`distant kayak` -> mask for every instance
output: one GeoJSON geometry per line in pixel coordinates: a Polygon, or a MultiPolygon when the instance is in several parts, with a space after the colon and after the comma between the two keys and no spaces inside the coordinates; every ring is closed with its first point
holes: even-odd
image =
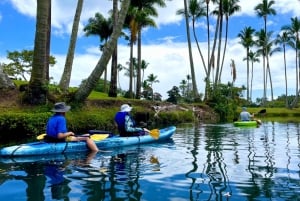
{"type": "Polygon", "coordinates": [[[251,121],[236,121],[232,124],[234,124],[234,126],[241,127],[255,127],[259,125],[260,125],[257,120],[253,121],[255,120],[251,121]]]}
{"type": "MultiPolygon", "coordinates": [[[[85,141],[75,142],[52,142],[38,141],[35,142],[17,145],[6,147],[0,149],[0,156],[6,157],[25,156],[41,155],[54,154],[59,154],[81,152],[88,151],[85,141]]],[[[140,136],[132,137],[124,137],[114,136],[101,140],[95,140],[96,145],[100,150],[103,149],[118,147],[134,145],[139,144],[152,143],[169,139],[175,133],[176,127],[171,125],[170,127],[159,129],[159,135],[158,139],[153,138],[153,136],[149,135],[140,136]]]]}

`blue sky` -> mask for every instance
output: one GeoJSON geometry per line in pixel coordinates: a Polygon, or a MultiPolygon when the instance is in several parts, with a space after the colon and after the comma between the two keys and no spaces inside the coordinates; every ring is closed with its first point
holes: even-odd
{"type": "MultiPolygon", "coordinates": [[[[178,86],[182,79],[186,79],[186,75],[190,74],[185,28],[185,23],[181,16],[176,15],[177,10],[183,8],[183,0],[167,1],[167,8],[158,8],[159,16],[154,19],[158,28],[151,28],[143,30],[142,49],[142,56],[145,61],[149,63],[148,67],[145,72],[145,77],[152,73],[158,76],[159,83],[153,85],[154,90],[162,94],[164,99],[167,98],[167,91],[174,86],[178,86]]],[[[35,29],[36,4],[36,0],[1,0],[0,5],[0,62],[4,63],[8,62],[6,58],[7,51],[21,51],[24,49],[33,49],[35,29]]],[[[222,82],[225,83],[232,80],[231,75],[230,62],[232,58],[235,61],[237,70],[237,79],[235,83],[236,86],[246,85],[246,63],[242,60],[245,56],[245,51],[239,43],[237,35],[245,26],[251,26],[257,30],[263,28],[263,19],[257,17],[253,8],[262,1],[260,0],[240,0],[241,11],[232,16],[229,22],[229,38],[223,71],[222,82]]],[[[82,29],[87,23],[88,19],[98,12],[106,16],[108,15],[108,10],[112,8],[112,1],[106,0],[85,0],[81,17],[80,29],[73,66],[73,71],[71,79],[71,85],[76,86],[84,79],[88,77],[98,61],[101,54],[99,50],[99,38],[95,36],[88,37],[84,36],[82,29]]],[[[50,76],[54,77],[54,82],[58,82],[62,73],[69,42],[70,34],[77,2],[73,0],[52,0],[52,8],[51,53],[57,60],[57,64],[50,69],[50,76]]],[[[276,36],[281,27],[290,23],[290,17],[300,17],[299,7],[300,3],[298,0],[276,0],[274,7],[277,12],[277,16],[270,16],[268,19],[268,25],[267,29],[274,31],[274,36],[276,36]]],[[[282,54],[278,53],[270,58],[274,96],[285,94],[284,77],[283,58],[282,54]]],[[[288,85],[290,94],[295,94],[295,54],[292,50],[288,50],[288,85]]],[[[201,64],[199,55],[195,44],[193,44],[193,54],[198,88],[200,92],[203,92],[204,84],[204,72],[201,64]]],[[[255,73],[253,87],[253,97],[262,97],[263,82],[262,73],[262,63],[256,63],[254,67],[255,73]]],[[[206,52],[206,28],[204,20],[197,22],[197,33],[204,56],[206,52]]],[[[119,63],[125,65],[129,58],[129,47],[122,42],[119,47],[119,63]]],[[[122,71],[120,74],[120,85],[123,90],[128,89],[128,79],[122,71]]],[[[270,96],[269,90],[266,95],[270,96]]]]}

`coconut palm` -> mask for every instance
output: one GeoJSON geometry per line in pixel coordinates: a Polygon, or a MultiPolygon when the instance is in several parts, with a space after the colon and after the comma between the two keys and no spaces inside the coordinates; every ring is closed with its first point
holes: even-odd
{"type": "MultiPolygon", "coordinates": [[[[206,76],[208,76],[207,73],[208,73],[207,70],[203,55],[201,51],[200,47],[196,33],[195,26],[196,21],[200,18],[206,16],[206,13],[205,6],[201,5],[204,3],[197,0],[189,0],[188,9],[187,8],[188,13],[188,17],[190,17],[192,18],[192,22],[193,34],[198,50],[199,53],[201,58],[204,70],[205,70],[206,76]]],[[[185,9],[180,9],[175,12],[179,15],[181,15],[185,16],[185,9]]]]}
{"type": "Polygon", "coordinates": [[[292,41],[289,45],[290,46],[294,49],[295,49],[295,54],[296,78],[296,95],[295,99],[292,103],[291,106],[292,108],[295,107],[298,102],[299,96],[299,89],[298,91],[299,85],[299,79],[300,77],[298,73],[298,69],[300,68],[300,63],[299,54],[300,48],[299,50],[300,40],[299,36],[300,32],[300,22],[297,17],[293,17],[295,18],[291,18],[291,24],[289,25],[283,26],[282,29],[287,31],[291,37],[292,41]]]}
{"type": "Polygon", "coordinates": [[[184,0],[184,8],[185,18],[186,28],[188,43],[189,58],[190,62],[191,75],[193,88],[193,97],[196,101],[199,100],[199,96],[197,86],[195,73],[194,66],[192,51],[190,35],[189,27],[188,16],[188,9],[187,0],[184,0]]]}
{"type": "Polygon", "coordinates": [[[83,5],[83,0],[78,0],[75,14],[73,24],[72,31],[70,39],[69,47],[67,55],[63,73],[59,83],[59,86],[62,91],[66,92],[69,87],[71,77],[73,61],[77,38],[78,30],[80,19],[80,17],[83,5]]]}
{"type": "Polygon", "coordinates": [[[146,82],[148,83],[150,88],[151,88],[152,92],[152,101],[154,99],[154,95],[153,84],[155,83],[159,83],[159,80],[156,78],[158,77],[153,74],[149,74],[151,75],[148,75],[146,82]]]}
{"type": "Polygon", "coordinates": [[[51,13],[51,0],[37,0],[36,28],[34,44],[34,50],[32,68],[31,75],[29,83],[28,88],[24,96],[24,101],[33,105],[44,104],[46,103],[47,90],[45,86],[48,80],[49,64],[50,39],[51,13]]]}
{"type": "Polygon", "coordinates": [[[289,33],[286,31],[281,32],[283,33],[278,34],[276,39],[275,44],[279,44],[282,45],[283,53],[284,63],[285,79],[285,105],[288,109],[288,102],[287,85],[287,73],[286,56],[286,47],[288,44],[292,45],[291,42],[291,37],[289,33]]]}
{"type": "MultiPolygon", "coordinates": [[[[267,38],[267,16],[270,15],[276,15],[276,10],[271,7],[275,4],[275,1],[271,0],[262,0],[262,3],[260,3],[256,6],[255,6],[254,10],[255,10],[258,17],[262,17],[264,20],[264,28],[265,38],[267,38]]],[[[265,104],[266,98],[266,88],[264,88],[264,93],[263,104],[265,104]]],[[[264,54],[263,58],[265,56],[268,61],[268,54],[264,54]]],[[[266,53],[266,50],[263,52],[266,53]]]]}
{"type": "MultiPolygon", "coordinates": [[[[118,71],[118,46],[117,44],[112,55],[111,70],[111,76],[109,89],[108,96],[111,97],[117,97],[117,89],[118,71]]],[[[114,30],[117,24],[118,16],[119,9],[118,11],[118,1],[120,0],[113,0],[113,8],[112,12],[113,24],[113,28],[114,30]]],[[[118,45],[118,42],[117,43],[118,45]]],[[[106,82],[105,83],[106,85],[106,82]]]]}
{"type": "Polygon", "coordinates": [[[253,80],[254,70],[253,72],[254,67],[254,63],[256,62],[260,62],[259,58],[259,54],[256,52],[254,52],[250,50],[248,56],[249,57],[245,59],[248,59],[251,63],[251,72],[250,87],[250,99],[248,99],[252,101],[252,92],[253,80]]]}
{"type": "Polygon", "coordinates": [[[249,27],[245,27],[238,35],[239,39],[240,37],[240,42],[246,50],[247,69],[247,100],[251,100],[248,98],[250,97],[249,94],[249,53],[250,49],[254,44],[253,35],[255,31],[253,28],[249,27]]]}
{"type": "Polygon", "coordinates": [[[262,0],[262,3],[258,4],[254,9],[255,10],[258,17],[262,17],[264,20],[264,30],[266,34],[267,32],[267,16],[270,15],[276,15],[276,10],[271,7],[275,4],[275,1],[273,0],[262,0]]]}
{"type": "Polygon", "coordinates": [[[167,6],[166,5],[164,0],[149,0],[145,1],[137,0],[132,0],[131,2],[131,6],[137,8],[137,11],[135,20],[137,24],[137,43],[138,41],[137,47],[138,45],[137,52],[138,63],[137,74],[136,97],[138,99],[140,98],[141,92],[141,64],[142,60],[141,51],[141,42],[142,30],[143,28],[151,26],[152,27],[156,27],[156,25],[152,17],[157,17],[158,13],[155,6],[163,7],[167,6]]]}
{"type": "Polygon", "coordinates": [[[241,7],[237,4],[241,1],[237,0],[223,0],[223,12],[225,16],[226,25],[225,26],[225,40],[224,44],[223,55],[221,64],[221,68],[219,78],[219,83],[221,80],[222,71],[225,57],[225,55],[227,47],[228,32],[229,24],[229,17],[233,15],[235,13],[241,10],[241,7]]]}
{"type": "MultiPolygon", "coordinates": [[[[99,36],[100,42],[100,50],[103,51],[105,47],[107,42],[111,35],[113,30],[113,21],[112,17],[110,17],[106,19],[102,14],[98,13],[96,13],[94,18],[89,18],[88,23],[84,28],[83,31],[84,31],[86,36],[94,35],[99,36]]],[[[107,71],[107,68],[105,69],[104,80],[104,92],[106,92],[107,71]]]]}
{"type": "Polygon", "coordinates": [[[121,34],[127,12],[130,4],[130,0],[123,0],[121,6],[121,8],[119,14],[118,21],[114,30],[113,31],[111,36],[107,42],[100,59],[99,60],[96,66],[87,79],[78,89],[75,94],[74,99],[77,102],[82,103],[89,95],[95,87],[99,81],[100,77],[104,71],[115,48],[118,39],[121,34]]]}

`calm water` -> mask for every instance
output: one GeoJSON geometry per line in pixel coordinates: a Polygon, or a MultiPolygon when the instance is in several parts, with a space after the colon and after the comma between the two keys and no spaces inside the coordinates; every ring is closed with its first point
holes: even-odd
{"type": "Polygon", "coordinates": [[[83,154],[38,158],[25,158],[14,161],[1,159],[0,166],[0,200],[30,200],[34,201],[43,200],[87,200],[91,201],[110,200],[182,201],[189,200],[234,200],[238,201],[249,200],[300,200],[300,123],[272,123],[265,123],[259,128],[238,128],[228,124],[216,125],[180,126],[171,140],[164,143],[108,150],[108,152],[101,152],[94,156],[83,154]]]}

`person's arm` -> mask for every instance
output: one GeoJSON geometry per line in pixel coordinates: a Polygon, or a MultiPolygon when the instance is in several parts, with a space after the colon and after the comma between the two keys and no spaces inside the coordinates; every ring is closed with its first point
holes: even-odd
{"type": "Polygon", "coordinates": [[[145,129],[138,127],[134,127],[134,124],[130,116],[128,115],[126,115],[125,118],[125,130],[128,132],[135,132],[142,131],[145,129]]]}
{"type": "Polygon", "coordinates": [[[69,131],[67,131],[66,123],[66,119],[64,118],[63,118],[59,120],[57,124],[58,132],[57,138],[58,137],[60,139],[66,138],[66,137],[70,136],[74,136],[75,134],[73,132],[69,131]]]}

